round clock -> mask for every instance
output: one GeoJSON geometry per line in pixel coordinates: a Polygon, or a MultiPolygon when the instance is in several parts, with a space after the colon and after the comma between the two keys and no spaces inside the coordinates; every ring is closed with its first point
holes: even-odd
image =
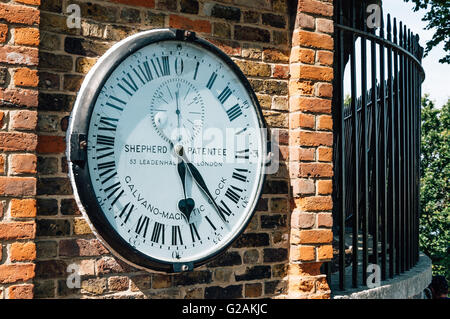
{"type": "Polygon", "coordinates": [[[191,270],[220,255],[245,229],[252,216],[262,188],[267,150],[265,126],[258,102],[246,78],[228,56],[211,44],[190,32],[171,29],[144,31],[117,43],[101,57],[86,77],[78,95],[67,132],[69,173],[78,206],[89,222],[94,232],[112,253],[138,268],[169,272],[191,270]]]}

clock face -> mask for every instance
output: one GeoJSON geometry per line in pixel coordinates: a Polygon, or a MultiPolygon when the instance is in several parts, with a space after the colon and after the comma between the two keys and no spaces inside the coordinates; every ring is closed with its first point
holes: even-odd
{"type": "MultiPolygon", "coordinates": [[[[251,217],[261,191],[265,154],[265,139],[257,103],[245,83],[229,62],[197,42],[172,39],[147,44],[122,59],[101,82],[96,98],[92,103],[91,112],[87,128],[87,168],[93,195],[96,199],[103,221],[103,226],[94,225],[100,235],[106,230],[98,228],[106,225],[109,233],[120,239],[122,250],[162,264],[191,264],[209,259],[226,248],[244,229],[251,217]]],[[[106,242],[113,249],[117,243],[106,242]]],[[[86,209],[87,216],[94,215],[86,209]]]]}

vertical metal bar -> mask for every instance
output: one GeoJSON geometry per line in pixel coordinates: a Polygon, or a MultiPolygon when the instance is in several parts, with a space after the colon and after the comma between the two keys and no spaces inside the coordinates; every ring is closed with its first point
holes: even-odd
{"type": "MultiPolygon", "coordinates": [[[[401,223],[402,232],[401,233],[401,272],[405,272],[406,262],[406,249],[405,245],[406,241],[406,219],[405,217],[407,209],[407,200],[406,195],[407,195],[406,162],[406,139],[405,135],[406,125],[405,126],[406,119],[405,115],[406,109],[405,105],[406,97],[405,92],[406,88],[405,77],[405,57],[403,53],[400,53],[400,62],[401,84],[400,94],[401,102],[400,106],[401,108],[401,122],[401,146],[402,187],[402,200],[401,223]]],[[[399,36],[400,44],[404,49],[404,40],[403,25],[400,21],[399,36]]]]}
{"type": "MultiPolygon", "coordinates": [[[[379,44],[380,74],[380,147],[380,181],[381,203],[381,218],[382,222],[381,235],[381,274],[382,280],[386,280],[387,243],[387,199],[386,170],[387,163],[386,154],[387,141],[386,130],[386,103],[385,70],[385,48],[384,44],[379,44]]],[[[380,32],[379,36],[384,39],[384,21],[383,16],[381,13],[380,32]]]]}
{"type": "MultiPolygon", "coordinates": [[[[409,195],[410,209],[408,213],[408,239],[407,237],[408,245],[408,269],[411,269],[413,262],[412,258],[414,253],[412,252],[413,246],[412,234],[413,226],[412,218],[414,207],[414,185],[413,172],[414,168],[413,163],[413,149],[414,145],[413,132],[413,86],[412,70],[413,62],[409,57],[408,59],[409,91],[408,89],[409,94],[408,127],[408,132],[409,140],[408,145],[409,152],[408,157],[409,167],[408,165],[409,171],[408,173],[409,177],[409,195]]],[[[408,50],[412,53],[411,33],[410,29],[408,29],[408,50]]]]}
{"type": "MultiPolygon", "coordinates": [[[[373,229],[372,240],[373,245],[372,252],[373,258],[372,262],[378,265],[378,240],[379,196],[379,153],[378,114],[377,77],[377,67],[376,48],[376,44],[374,40],[371,40],[371,66],[372,96],[371,98],[372,102],[372,134],[373,142],[371,143],[374,147],[374,154],[375,156],[373,166],[372,179],[373,183],[372,185],[373,199],[371,212],[372,212],[373,229]]],[[[366,269],[362,270],[366,272],[366,269]]]]}
{"type": "MultiPolygon", "coordinates": [[[[389,128],[390,132],[389,167],[389,174],[388,178],[390,187],[389,192],[390,197],[388,210],[390,219],[389,244],[389,277],[393,278],[394,274],[395,252],[395,233],[396,226],[395,219],[396,197],[395,173],[394,169],[395,165],[395,118],[393,86],[394,85],[392,71],[393,66],[392,55],[392,49],[389,45],[387,49],[388,65],[388,110],[390,118],[389,128]]],[[[387,40],[392,42],[391,27],[391,18],[388,13],[387,20],[387,40]]]]}
{"type": "MultiPolygon", "coordinates": [[[[410,167],[409,148],[410,150],[409,129],[409,122],[410,104],[409,93],[410,89],[409,76],[409,58],[405,54],[404,59],[405,92],[405,105],[404,109],[405,121],[404,125],[405,151],[405,173],[406,185],[405,196],[406,200],[405,213],[405,242],[404,240],[405,248],[405,271],[409,270],[409,214],[411,209],[410,204],[410,185],[411,185],[409,173],[410,167]]],[[[406,25],[404,27],[404,47],[408,52],[408,35],[406,25]]]]}
{"type": "MultiPolygon", "coordinates": [[[[361,180],[363,189],[362,193],[363,197],[362,201],[361,214],[363,221],[362,229],[363,233],[363,245],[362,268],[362,284],[365,285],[367,278],[367,274],[366,270],[368,266],[368,233],[369,211],[369,200],[368,155],[368,130],[367,107],[367,45],[365,36],[361,36],[361,108],[362,108],[361,112],[362,120],[361,118],[362,141],[362,162],[361,164],[363,168],[362,181],[361,180]]],[[[366,24],[364,24],[363,31],[367,30],[366,24]]]]}
{"type": "MultiPolygon", "coordinates": [[[[396,194],[397,199],[396,216],[396,274],[399,274],[401,270],[401,214],[403,201],[401,193],[402,189],[401,158],[401,121],[400,112],[401,108],[400,101],[400,87],[401,73],[399,67],[400,61],[400,57],[397,50],[394,50],[394,60],[395,80],[394,84],[395,98],[395,108],[396,112],[395,116],[396,130],[396,134],[395,139],[396,143],[396,179],[397,183],[396,194]]],[[[396,18],[394,18],[394,43],[399,45],[400,37],[398,37],[400,32],[397,26],[396,18]]]]}
{"type": "MultiPolygon", "coordinates": [[[[358,285],[358,234],[359,216],[358,217],[359,206],[359,143],[357,99],[356,74],[356,53],[355,46],[356,38],[354,32],[352,35],[352,45],[350,65],[351,69],[351,97],[352,119],[353,134],[352,135],[352,143],[354,159],[353,174],[353,184],[355,188],[353,196],[354,201],[353,204],[353,227],[352,240],[353,238],[352,247],[352,285],[355,289],[358,285]]],[[[355,0],[352,0],[352,27],[356,29],[356,9],[355,0]]]]}
{"type": "MultiPolygon", "coordinates": [[[[346,191],[345,178],[346,174],[345,169],[345,137],[344,135],[345,131],[344,116],[344,105],[343,78],[344,74],[343,70],[344,66],[344,44],[343,31],[338,28],[338,52],[340,60],[338,67],[338,76],[337,81],[339,88],[338,94],[339,102],[338,106],[339,108],[338,112],[339,117],[338,121],[339,147],[340,145],[339,154],[340,175],[339,178],[339,197],[340,201],[338,209],[339,209],[339,286],[341,290],[345,290],[345,201],[346,191]]],[[[343,25],[343,19],[342,2],[338,0],[339,19],[339,23],[343,25]]]]}

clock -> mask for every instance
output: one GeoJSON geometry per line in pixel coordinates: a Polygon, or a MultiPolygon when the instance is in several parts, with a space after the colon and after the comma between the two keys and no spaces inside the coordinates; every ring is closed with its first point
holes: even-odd
{"type": "Polygon", "coordinates": [[[67,154],[70,178],[78,206],[88,221],[94,233],[112,253],[137,268],[167,272],[189,271],[222,254],[245,229],[253,214],[262,189],[268,147],[262,114],[256,97],[243,73],[227,55],[208,42],[187,31],[170,29],[161,29],[142,32],[118,42],[101,57],[85,78],[77,97],[70,119],[67,135],[67,154]]]}

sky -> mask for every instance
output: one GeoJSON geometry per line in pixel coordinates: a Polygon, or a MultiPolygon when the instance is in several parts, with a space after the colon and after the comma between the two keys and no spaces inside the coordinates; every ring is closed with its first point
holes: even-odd
{"type": "MultiPolygon", "coordinates": [[[[426,76],[422,86],[422,94],[430,93],[430,98],[436,102],[436,106],[440,107],[445,104],[450,97],[450,65],[438,63],[439,59],[445,56],[442,43],[437,47],[433,48],[428,55],[422,61],[426,76]]],[[[414,5],[410,2],[407,3],[402,0],[383,0],[383,6],[384,14],[390,13],[392,17],[397,17],[397,20],[403,21],[411,31],[418,34],[420,38],[421,47],[425,47],[426,42],[431,39],[434,33],[433,29],[429,30],[425,30],[427,23],[421,20],[426,11],[422,10],[415,12],[413,10],[414,5]]]]}

